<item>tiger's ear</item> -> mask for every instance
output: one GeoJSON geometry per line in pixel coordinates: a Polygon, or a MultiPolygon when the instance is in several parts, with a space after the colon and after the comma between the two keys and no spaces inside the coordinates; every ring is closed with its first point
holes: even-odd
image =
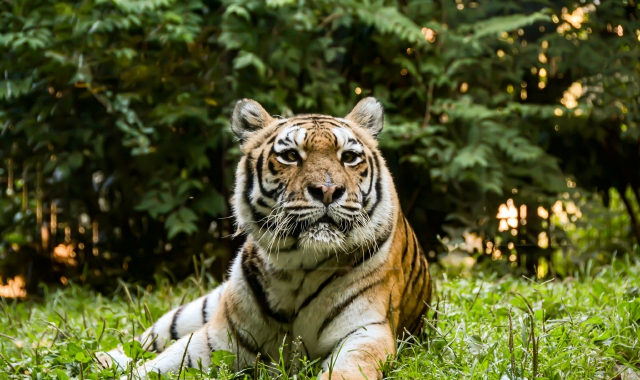
{"type": "Polygon", "coordinates": [[[381,104],[373,97],[368,97],[361,100],[349,114],[345,118],[366,129],[369,133],[375,137],[382,131],[384,124],[384,110],[381,104]]]}
{"type": "Polygon", "coordinates": [[[237,102],[233,110],[231,120],[231,129],[243,143],[252,134],[269,124],[272,119],[271,117],[258,102],[250,99],[242,99],[237,102]]]}

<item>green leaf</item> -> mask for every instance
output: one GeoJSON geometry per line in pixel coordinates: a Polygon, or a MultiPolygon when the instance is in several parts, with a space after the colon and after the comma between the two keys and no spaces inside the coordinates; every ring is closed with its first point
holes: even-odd
{"type": "Polygon", "coordinates": [[[182,24],[184,21],[182,17],[176,13],[174,12],[168,11],[163,14],[164,19],[169,22],[172,22],[178,24],[182,24]]]}
{"type": "Polygon", "coordinates": [[[16,244],[21,245],[26,243],[26,240],[24,234],[16,232],[9,232],[3,235],[3,240],[10,244],[16,244]]]}
{"type": "Polygon", "coordinates": [[[488,36],[498,36],[503,32],[507,32],[528,26],[540,21],[550,21],[550,17],[543,13],[538,12],[527,15],[519,14],[493,17],[485,20],[479,21],[471,25],[460,26],[460,31],[473,31],[473,35],[466,39],[476,38],[480,38],[488,36]]]}
{"type": "Polygon", "coordinates": [[[83,162],[83,157],[82,153],[78,151],[73,151],[75,152],[70,153],[68,159],[68,163],[70,168],[73,170],[77,169],[81,167],[83,162]]]}
{"type": "Polygon", "coordinates": [[[180,233],[185,233],[188,235],[195,233],[198,229],[194,222],[198,219],[197,215],[191,210],[185,207],[181,207],[180,209],[169,214],[169,215],[166,219],[166,227],[168,231],[168,235],[169,239],[172,239],[180,233]]]}
{"type": "Polygon", "coordinates": [[[211,356],[211,361],[214,366],[220,366],[225,363],[228,367],[232,366],[235,360],[235,355],[228,351],[223,350],[219,350],[213,352],[211,356]]]}
{"type": "Polygon", "coordinates": [[[478,165],[484,167],[488,166],[488,162],[487,158],[491,151],[489,147],[483,144],[477,144],[479,145],[465,147],[460,150],[453,160],[452,164],[458,167],[463,168],[467,168],[472,167],[478,165]]]}
{"type": "Polygon", "coordinates": [[[244,51],[241,51],[238,55],[234,60],[233,65],[234,69],[238,70],[249,66],[253,66],[261,77],[264,77],[266,70],[266,66],[262,60],[259,57],[252,53],[244,51]]]}
{"type": "Polygon", "coordinates": [[[266,5],[271,8],[276,8],[281,7],[292,4],[295,4],[296,0],[266,0],[266,5]]]}
{"type": "Polygon", "coordinates": [[[60,380],[70,380],[69,376],[62,370],[60,369],[56,369],[53,371],[56,376],[57,379],[60,380]]]}
{"type": "Polygon", "coordinates": [[[421,32],[421,28],[412,20],[400,12],[394,7],[358,6],[354,13],[362,20],[369,25],[375,26],[378,31],[383,34],[390,34],[395,36],[402,40],[411,43],[422,43],[425,41],[424,36],[421,32]]]}
{"type": "Polygon", "coordinates": [[[126,356],[132,359],[136,360],[141,359],[145,359],[145,360],[154,358],[157,355],[154,353],[143,349],[143,348],[140,342],[136,340],[131,340],[123,343],[123,350],[126,356]]]}
{"type": "Polygon", "coordinates": [[[226,9],[226,10],[224,14],[225,19],[231,15],[235,15],[246,20],[247,21],[251,21],[251,17],[248,11],[243,7],[239,5],[235,4],[230,4],[226,9]]]}
{"type": "Polygon", "coordinates": [[[91,358],[83,353],[84,352],[77,352],[75,356],[75,360],[82,363],[86,363],[92,360],[91,359],[91,358]]]}
{"type": "Polygon", "coordinates": [[[198,196],[197,196],[191,206],[200,213],[205,213],[215,217],[219,216],[226,215],[228,211],[226,203],[224,197],[215,190],[213,189],[209,189],[198,196]]]}

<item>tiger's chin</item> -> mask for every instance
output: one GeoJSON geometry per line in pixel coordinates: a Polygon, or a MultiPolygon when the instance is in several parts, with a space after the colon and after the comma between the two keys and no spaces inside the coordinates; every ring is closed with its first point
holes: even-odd
{"type": "Polygon", "coordinates": [[[338,251],[343,250],[346,239],[346,235],[335,226],[329,223],[319,223],[312,226],[299,235],[299,245],[304,249],[308,249],[316,251],[338,251]]]}

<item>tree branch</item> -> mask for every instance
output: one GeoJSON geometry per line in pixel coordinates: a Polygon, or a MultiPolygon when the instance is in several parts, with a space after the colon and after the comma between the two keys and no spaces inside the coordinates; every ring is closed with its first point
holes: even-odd
{"type": "Polygon", "coordinates": [[[433,81],[431,81],[428,88],[427,97],[426,107],[425,111],[425,115],[423,120],[422,127],[423,128],[429,125],[431,117],[430,112],[432,105],[433,97],[434,85],[433,81]]]}
{"type": "Polygon", "coordinates": [[[326,17],[319,25],[320,28],[323,28],[329,24],[333,21],[343,16],[343,14],[338,12],[335,12],[326,17]]]}
{"type": "Polygon", "coordinates": [[[640,225],[638,224],[638,220],[635,214],[633,207],[624,190],[619,190],[620,195],[630,217],[631,224],[634,232],[637,244],[640,244],[640,225]]]}

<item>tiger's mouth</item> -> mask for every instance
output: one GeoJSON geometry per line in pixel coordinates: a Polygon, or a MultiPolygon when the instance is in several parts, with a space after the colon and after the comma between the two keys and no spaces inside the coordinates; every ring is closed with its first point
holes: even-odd
{"type": "Polygon", "coordinates": [[[310,224],[299,233],[298,238],[302,246],[308,248],[312,247],[319,248],[332,248],[334,249],[343,245],[346,235],[346,231],[342,230],[336,221],[333,220],[329,215],[325,214],[314,222],[310,224]]]}
{"type": "Polygon", "coordinates": [[[310,223],[310,227],[318,226],[323,223],[335,226],[336,228],[338,225],[338,223],[326,213],[323,216],[311,224],[310,223]]]}
{"type": "Polygon", "coordinates": [[[333,252],[344,251],[348,249],[348,240],[355,226],[354,221],[344,217],[334,210],[325,210],[321,216],[303,223],[299,227],[299,232],[296,237],[300,246],[304,248],[322,252],[333,252]]]}
{"type": "Polygon", "coordinates": [[[334,219],[325,211],[319,218],[311,218],[304,220],[297,221],[296,225],[292,232],[292,236],[298,238],[303,237],[303,235],[307,235],[310,233],[322,231],[335,231],[339,233],[345,233],[344,228],[340,228],[340,223],[334,219]]]}
{"type": "Polygon", "coordinates": [[[366,225],[367,220],[351,214],[352,210],[335,207],[311,207],[300,213],[300,208],[289,208],[285,206],[283,211],[270,222],[264,225],[266,230],[260,230],[267,233],[264,238],[265,244],[270,251],[280,244],[284,247],[288,247],[294,244],[303,250],[309,249],[318,252],[333,252],[347,250],[349,245],[354,243],[354,239],[359,241],[368,239],[369,232],[365,231],[360,228],[366,225]]]}

